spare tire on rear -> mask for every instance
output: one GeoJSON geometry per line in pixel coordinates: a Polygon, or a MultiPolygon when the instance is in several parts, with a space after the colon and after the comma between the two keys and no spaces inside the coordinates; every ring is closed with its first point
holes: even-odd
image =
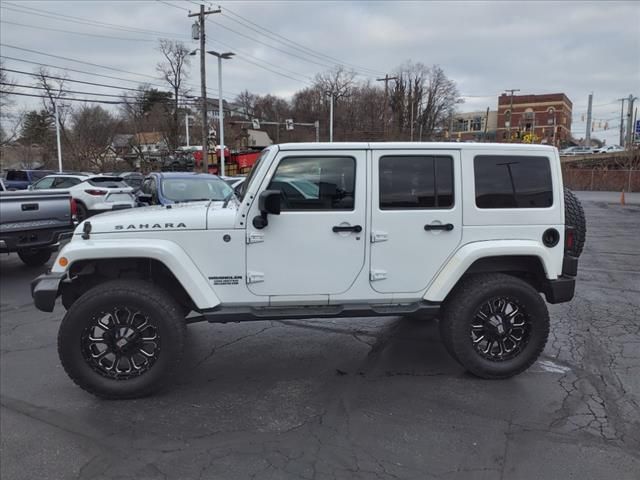
{"type": "Polygon", "coordinates": [[[580,256],[583,250],[586,238],[586,220],[583,208],[580,201],[572,191],[565,187],[564,190],[565,216],[565,225],[568,227],[573,227],[575,234],[575,242],[573,247],[568,253],[576,257],[580,256]]]}

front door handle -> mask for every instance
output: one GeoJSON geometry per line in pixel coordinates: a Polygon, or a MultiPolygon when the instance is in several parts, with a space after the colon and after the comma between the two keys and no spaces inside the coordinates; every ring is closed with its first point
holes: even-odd
{"type": "Polygon", "coordinates": [[[359,233],[362,231],[362,227],[359,225],[355,225],[351,226],[333,226],[332,230],[334,233],[343,232],[352,232],[359,233]]]}
{"type": "Polygon", "coordinates": [[[424,226],[424,231],[439,230],[449,231],[453,230],[454,226],[453,224],[449,223],[445,224],[443,224],[431,225],[429,224],[424,226]]]}

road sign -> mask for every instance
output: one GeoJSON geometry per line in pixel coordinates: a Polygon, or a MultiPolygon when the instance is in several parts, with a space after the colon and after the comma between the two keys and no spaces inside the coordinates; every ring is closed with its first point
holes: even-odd
{"type": "Polygon", "coordinates": [[[285,120],[286,130],[294,130],[294,123],[292,119],[287,119],[285,120]]]}
{"type": "Polygon", "coordinates": [[[253,129],[258,130],[260,129],[260,123],[259,119],[252,119],[252,125],[253,129]]]}

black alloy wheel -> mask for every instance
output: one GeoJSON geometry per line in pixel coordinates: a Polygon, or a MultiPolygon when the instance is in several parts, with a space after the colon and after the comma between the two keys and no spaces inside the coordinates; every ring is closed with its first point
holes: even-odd
{"type": "Polygon", "coordinates": [[[132,310],[126,307],[116,307],[108,312],[101,312],[93,317],[81,338],[83,357],[93,370],[106,377],[123,380],[144,374],[153,366],[159,355],[161,347],[161,340],[157,327],[150,320],[148,316],[138,310],[132,310]]]}
{"type": "Polygon", "coordinates": [[[525,308],[514,299],[506,297],[495,297],[482,304],[476,313],[470,325],[470,337],[475,350],[479,355],[488,360],[495,361],[505,361],[516,357],[524,348],[528,342],[530,330],[530,322],[525,308]]]}

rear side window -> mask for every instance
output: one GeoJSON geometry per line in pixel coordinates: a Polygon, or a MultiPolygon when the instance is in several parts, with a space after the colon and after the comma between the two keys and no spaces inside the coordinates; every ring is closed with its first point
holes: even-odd
{"type": "Polygon", "coordinates": [[[287,157],[282,159],[268,188],[281,191],[281,207],[282,211],[317,210],[354,210],[355,173],[356,165],[355,159],[351,157],[287,157]]]}
{"type": "Polygon", "coordinates": [[[61,189],[66,188],[70,188],[78,184],[82,181],[78,179],[70,177],[58,177],[54,183],[54,188],[59,188],[61,189]]]}
{"type": "Polygon", "coordinates": [[[24,171],[9,171],[8,173],[7,171],[6,179],[9,181],[29,181],[28,174],[24,171]]]}
{"type": "Polygon", "coordinates": [[[513,156],[481,155],[474,158],[474,168],[476,199],[476,205],[480,208],[490,209],[501,208],[545,208],[553,205],[553,191],[549,158],[545,157],[531,156],[513,156]]]}
{"type": "Polygon", "coordinates": [[[380,158],[379,169],[379,188],[380,206],[381,210],[394,209],[416,209],[449,208],[454,205],[453,178],[453,158],[446,156],[385,156],[380,158]]]}

